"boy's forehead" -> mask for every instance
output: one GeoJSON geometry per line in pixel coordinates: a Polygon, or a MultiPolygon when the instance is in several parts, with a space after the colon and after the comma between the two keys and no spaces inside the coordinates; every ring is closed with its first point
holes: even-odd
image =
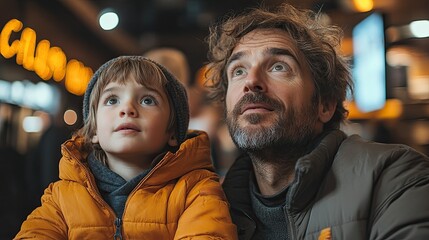
{"type": "Polygon", "coordinates": [[[122,86],[124,86],[128,84],[135,84],[140,85],[146,88],[153,89],[163,89],[163,84],[161,80],[157,79],[157,76],[147,77],[149,76],[144,76],[134,73],[131,72],[120,76],[110,76],[108,79],[107,77],[104,86],[104,88],[110,84],[114,84],[122,86]]]}
{"type": "Polygon", "coordinates": [[[146,81],[139,81],[136,79],[131,79],[123,81],[117,80],[113,80],[106,83],[102,90],[103,92],[110,89],[122,89],[126,87],[127,86],[131,85],[132,89],[139,90],[147,90],[159,92],[165,92],[163,87],[158,84],[153,84],[149,83],[146,81]]]}

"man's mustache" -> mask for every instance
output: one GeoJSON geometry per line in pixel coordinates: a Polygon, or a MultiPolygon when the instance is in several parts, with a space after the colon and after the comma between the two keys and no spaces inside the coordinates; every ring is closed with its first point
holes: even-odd
{"type": "Polygon", "coordinates": [[[275,99],[268,97],[266,94],[258,92],[251,92],[253,93],[248,93],[244,95],[243,96],[237,103],[234,108],[232,114],[233,116],[237,116],[241,114],[242,108],[247,104],[265,104],[275,109],[279,110],[283,109],[283,106],[281,102],[275,99]]]}

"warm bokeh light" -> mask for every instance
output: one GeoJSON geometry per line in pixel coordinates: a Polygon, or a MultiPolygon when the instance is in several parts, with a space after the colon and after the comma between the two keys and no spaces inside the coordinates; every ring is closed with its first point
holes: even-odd
{"type": "Polygon", "coordinates": [[[51,70],[52,70],[53,74],[53,79],[58,82],[62,80],[65,76],[66,72],[66,67],[67,59],[63,51],[58,47],[53,47],[49,49],[48,65],[51,70]]]}
{"type": "Polygon", "coordinates": [[[30,28],[23,28],[19,41],[10,39],[12,33],[21,31],[23,23],[16,19],[11,19],[3,28],[0,37],[0,53],[6,58],[11,58],[16,55],[16,60],[17,64],[21,65],[26,69],[30,71],[34,71],[41,79],[46,80],[52,79],[58,82],[65,80],[66,89],[71,93],[77,95],[82,95],[89,80],[92,74],[92,69],[83,65],[81,62],[73,59],[68,62],[65,54],[61,48],[57,47],[51,47],[49,40],[42,40],[36,44],[36,32],[30,28]]]}
{"type": "Polygon", "coordinates": [[[373,0],[353,0],[353,4],[356,10],[360,12],[367,12],[372,10],[374,6],[374,4],[373,0]]]}
{"type": "Polygon", "coordinates": [[[36,56],[34,62],[34,69],[37,75],[40,77],[44,80],[48,80],[53,77],[52,76],[52,72],[49,68],[46,63],[48,58],[48,55],[50,47],[50,42],[46,40],[41,40],[37,46],[36,51],[36,56]]]}
{"type": "Polygon", "coordinates": [[[87,86],[93,73],[92,69],[88,67],[86,67],[80,62],[76,60],[72,59],[67,65],[67,72],[65,80],[65,86],[67,90],[69,92],[79,96],[84,94],[87,86]]]}
{"type": "Polygon", "coordinates": [[[65,123],[70,126],[74,125],[77,121],[77,113],[73,110],[69,109],[65,111],[64,114],[63,118],[65,123]]]}
{"type": "Polygon", "coordinates": [[[401,47],[392,47],[387,50],[386,56],[386,60],[388,65],[393,67],[400,66],[410,66],[412,61],[410,56],[411,54],[408,49],[401,47]]]}
{"type": "Polygon", "coordinates": [[[12,19],[4,26],[1,32],[0,37],[0,53],[6,58],[10,58],[14,56],[17,52],[20,45],[20,41],[18,40],[14,40],[9,46],[10,35],[11,37],[12,32],[17,32],[21,30],[23,25],[20,21],[16,19],[12,19]]]}
{"type": "Polygon", "coordinates": [[[347,56],[352,56],[353,54],[353,39],[350,37],[344,37],[341,43],[341,49],[342,53],[346,55],[347,56]]]}
{"type": "Polygon", "coordinates": [[[34,52],[36,44],[36,35],[35,31],[29,28],[25,28],[22,32],[20,40],[20,46],[16,54],[16,63],[23,66],[26,70],[32,71],[34,70],[33,65],[34,67],[34,52]]]}
{"type": "Polygon", "coordinates": [[[370,112],[364,112],[360,111],[355,102],[346,102],[345,105],[346,107],[349,111],[348,119],[350,120],[363,119],[396,119],[400,117],[403,112],[403,105],[401,101],[397,99],[387,99],[385,104],[383,108],[382,109],[370,112]]]}

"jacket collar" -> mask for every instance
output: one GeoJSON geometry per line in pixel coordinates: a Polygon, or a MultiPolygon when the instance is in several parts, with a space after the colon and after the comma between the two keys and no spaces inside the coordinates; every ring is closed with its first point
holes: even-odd
{"type": "MultiPolygon", "coordinates": [[[[324,133],[320,138],[316,139],[313,145],[315,147],[309,153],[298,159],[295,168],[295,178],[290,187],[287,197],[286,207],[293,212],[298,212],[307,206],[313,199],[317,193],[320,185],[327,171],[329,170],[335,155],[341,143],[347,136],[340,130],[334,130],[329,132],[324,133]]],[[[232,208],[241,211],[250,218],[253,218],[253,212],[250,201],[250,195],[249,178],[253,169],[251,161],[249,157],[245,155],[238,158],[228,172],[223,183],[223,188],[232,208]]]]}
{"type": "Polygon", "coordinates": [[[295,167],[295,178],[290,187],[286,205],[292,212],[296,212],[300,211],[313,201],[325,176],[329,170],[340,145],[346,137],[345,133],[339,130],[333,130],[322,135],[321,138],[317,139],[313,150],[299,159],[298,160],[295,167]]]}
{"type": "MultiPolygon", "coordinates": [[[[210,156],[210,148],[208,136],[205,132],[193,130],[187,133],[188,137],[180,146],[176,152],[168,152],[156,165],[148,175],[146,183],[150,185],[161,185],[171,180],[176,179],[194,170],[203,169],[214,171],[210,156]],[[156,172],[155,175],[151,173],[156,172]]],[[[83,138],[76,136],[62,144],[62,152],[63,156],[60,162],[60,179],[75,181],[84,184],[88,182],[88,178],[91,178],[89,168],[86,166],[88,153],[83,150],[83,138]]]]}
{"type": "Polygon", "coordinates": [[[251,239],[256,229],[256,218],[253,212],[250,200],[250,182],[249,180],[253,170],[252,164],[250,158],[246,155],[241,155],[234,163],[229,170],[226,175],[222,185],[224,191],[231,208],[231,213],[232,221],[236,224],[239,237],[239,239],[251,239]]]}

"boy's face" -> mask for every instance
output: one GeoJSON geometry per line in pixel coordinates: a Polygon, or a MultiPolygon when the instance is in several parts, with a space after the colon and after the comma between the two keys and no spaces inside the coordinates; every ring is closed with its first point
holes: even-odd
{"type": "Polygon", "coordinates": [[[129,80],[124,84],[113,82],[109,83],[101,93],[98,108],[96,112],[96,120],[97,124],[96,135],[92,138],[93,143],[99,143],[101,147],[106,153],[108,160],[132,161],[138,164],[146,163],[150,164],[154,157],[161,153],[167,144],[174,146],[177,143],[174,137],[174,133],[167,133],[170,111],[169,101],[166,94],[163,89],[149,89],[139,84],[135,81],[133,76],[129,76],[129,80]]]}

